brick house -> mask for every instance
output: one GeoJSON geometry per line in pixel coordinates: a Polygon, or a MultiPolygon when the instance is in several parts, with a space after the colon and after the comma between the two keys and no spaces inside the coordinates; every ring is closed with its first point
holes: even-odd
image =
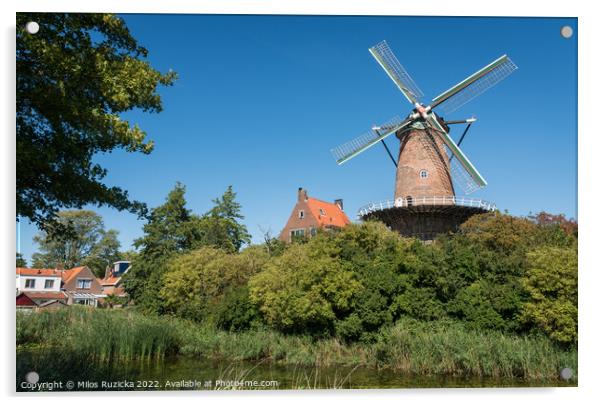
{"type": "Polygon", "coordinates": [[[16,286],[17,294],[23,293],[37,305],[40,306],[52,301],[57,301],[61,304],[81,304],[93,306],[97,306],[100,300],[103,296],[102,288],[98,280],[88,267],[84,266],[67,270],[53,269],[44,269],[16,268],[16,286]]]}
{"type": "Polygon", "coordinates": [[[69,297],[67,304],[82,304],[96,307],[102,297],[103,293],[102,287],[99,281],[90,269],[86,266],[82,266],[71,269],[62,271],[63,289],[69,297]]]}
{"type": "Polygon", "coordinates": [[[125,297],[127,294],[122,285],[122,278],[131,268],[131,262],[127,261],[119,261],[108,267],[106,269],[104,278],[100,280],[100,282],[102,289],[104,295],[114,295],[118,297],[125,297]]]}
{"type": "Polygon", "coordinates": [[[290,242],[297,237],[311,237],[316,235],[318,229],[334,229],[341,228],[351,223],[343,210],[343,202],[340,198],[331,203],[309,197],[306,190],[299,188],[298,190],[297,201],[288,220],[279,237],[283,241],[290,242]]]}

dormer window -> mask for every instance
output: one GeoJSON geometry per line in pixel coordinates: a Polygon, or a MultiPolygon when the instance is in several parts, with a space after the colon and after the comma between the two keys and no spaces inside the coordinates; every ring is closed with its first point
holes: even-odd
{"type": "Polygon", "coordinates": [[[303,219],[304,217],[304,210],[299,210],[299,219],[303,219]]]}

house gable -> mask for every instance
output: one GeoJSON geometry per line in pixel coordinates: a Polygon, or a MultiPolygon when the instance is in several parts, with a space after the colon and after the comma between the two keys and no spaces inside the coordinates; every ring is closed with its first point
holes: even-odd
{"type": "Polygon", "coordinates": [[[36,302],[31,299],[28,295],[24,293],[21,293],[16,296],[16,306],[19,307],[25,307],[30,308],[37,307],[37,306],[36,302]]]}
{"type": "Polygon", "coordinates": [[[93,294],[102,294],[102,287],[96,277],[87,266],[83,266],[63,271],[63,289],[68,292],[79,292],[93,294]]]}
{"type": "Polygon", "coordinates": [[[294,234],[310,237],[315,235],[318,228],[341,228],[351,223],[339,205],[308,197],[306,189],[299,188],[297,201],[289,218],[285,226],[281,232],[279,238],[286,242],[291,242],[294,234]]]}

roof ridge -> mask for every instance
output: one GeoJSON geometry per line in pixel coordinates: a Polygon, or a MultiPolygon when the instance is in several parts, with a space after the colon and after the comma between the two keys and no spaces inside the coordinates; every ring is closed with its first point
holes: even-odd
{"type": "Polygon", "coordinates": [[[314,200],[327,204],[335,206],[339,208],[340,210],[340,206],[334,202],[330,202],[316,198],[312,197],[308,197],[308,200],[314,200]]]}

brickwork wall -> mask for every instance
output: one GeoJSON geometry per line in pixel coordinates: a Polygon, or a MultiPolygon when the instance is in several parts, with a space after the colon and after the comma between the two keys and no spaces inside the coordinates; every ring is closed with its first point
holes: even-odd
{"type": "Polygon", "coordinates": [[[286,242],[291,242],[291,230],[304,229],[306,236],[309,236],[311,228],[319,228],[319,223],[316,218],[312,214],[310,208],[307,203],[307,194],[305,190],[299,190],[297,202],[285,226],[280,234],[279,239],[286,242]],[[303,218],[299,218],[299,211],[303,211],[304,215],[303,218]]]}
{"type": "Polygon", "coordinates": [[[406,198],[410,195],[414,200],[420,197],[445,196],[453,196],[454,192],[450,172],[450,164],[443,143],[438,137],[433,129],[429,131],[431,135],[424,130],[418,129],[413,129],[397,135],[400,141],[395,189],[395,198],[406,198]],[[428,177],[424,178],[419,177],[422,169],[428,171],[428,177]]]}

